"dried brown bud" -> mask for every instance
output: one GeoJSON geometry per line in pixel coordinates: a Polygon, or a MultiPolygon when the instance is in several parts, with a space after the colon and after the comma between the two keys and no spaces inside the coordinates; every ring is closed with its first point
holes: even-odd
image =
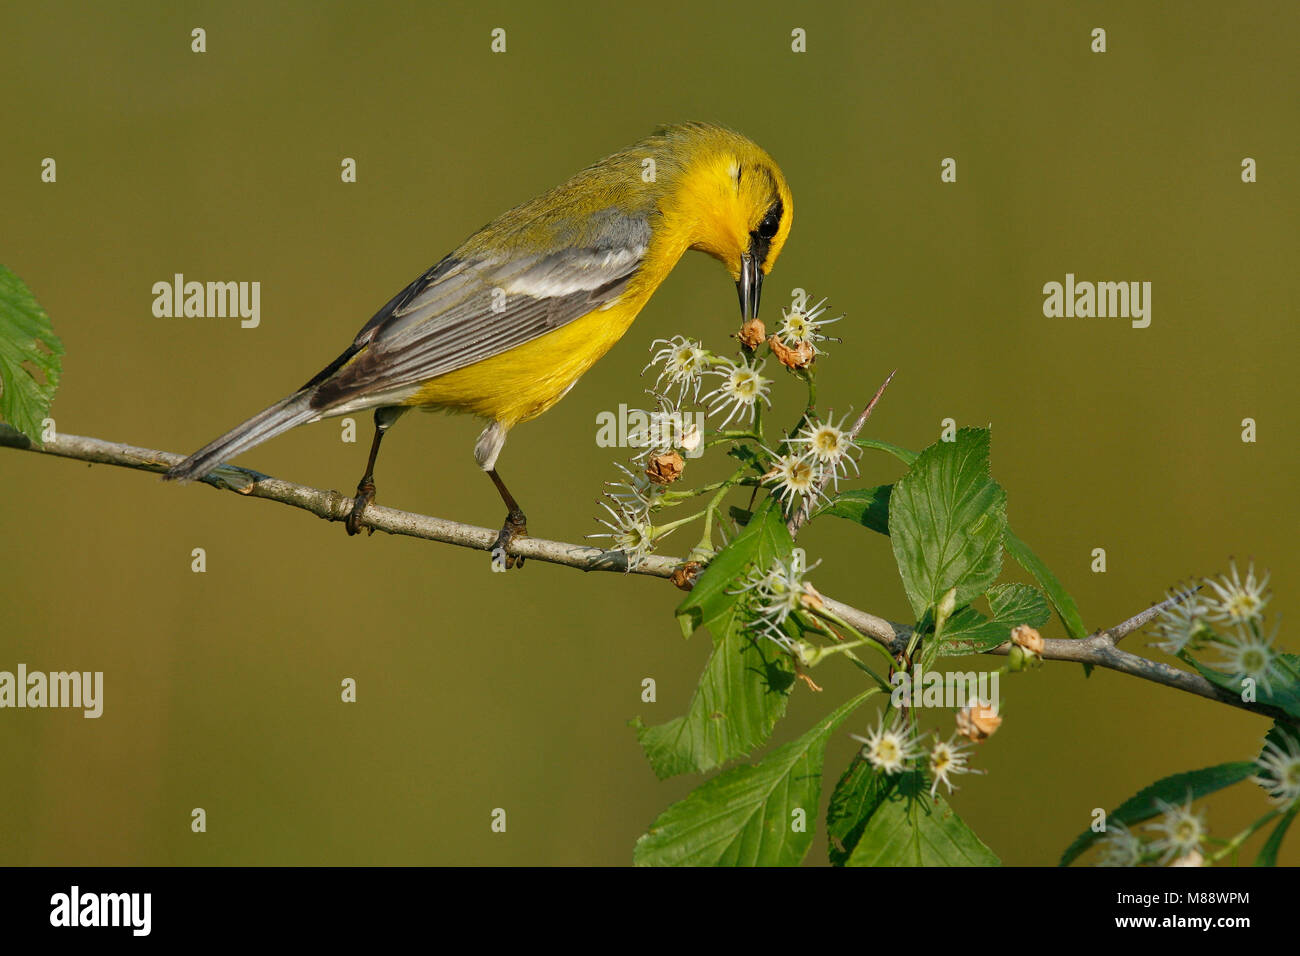
{"type": "Polygon", "coordinates": [[[684,461],[681,455],[675,451],[656,453],[649,458],[645,472],[650,481],[659,485],[665,485],[670,484],[680,478],[684,469],[684,461]]]}
{"type": "Polygon", "coordinates": [[[813,610],[820,610],[824,608],[824,604],[822,596],[814,587],[810,582],[804,582],[804,592],[801,598],[801,602],[804,607],[813,610]]]}
{"type": "Polygon", "coordinates": [[[683,564],[674,569],[669,579],[674,586],[682,590],[689,591],[693,588],[695,581],[704,566],[699,562],[691,561],[683,564]]]}
{"type": "Polygon", "coordinates": [[[765,324],[756,317],[747,320],[743,325],[737,336],[742,345],[750,350],[754,349],[764,341],[766,337],[765,324]]]}
{"type": "Polygon", "coordinates": [[[1045,642],[1037,630],[1027,625],[1019,625],[1011,631],[1011,641],[1034,657],[1041,657],[1045,649],[1045,642]]]}
{"type": "Polygon", "coordinates": [[[957,714],[956,721],[957,732],[973,742],[979,743],[991,736],[1000,726],[1003,721],[990,704],[976,700],[964,708],[957,714]]]}
{"type": "Polygon", "coordinates": [[[793,347],[786,346],[777,335],[773,335],[769,341],[773,353],[781,364],[791,369],[801,369],[809,367],[813,362],[815,355],[814,347],[809,342],[799,342],[793,347]]]}

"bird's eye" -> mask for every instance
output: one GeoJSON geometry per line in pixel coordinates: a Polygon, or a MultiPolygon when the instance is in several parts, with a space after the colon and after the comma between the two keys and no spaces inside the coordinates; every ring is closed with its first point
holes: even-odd
{"type": "Polygon", "coordinates": [[[764,239],[772,239],[778,232],[780,221],[780,208],[769,211],[759,225],[757,231],[758,235],[764,239]]]}

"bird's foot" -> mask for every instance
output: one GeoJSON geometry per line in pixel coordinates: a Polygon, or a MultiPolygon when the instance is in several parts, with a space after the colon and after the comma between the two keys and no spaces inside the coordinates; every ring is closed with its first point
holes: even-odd
{"type": "Polygon", "coordinates": [[[513,510],[509,513],[491,550],[492,560],[492,570],[503,571],[522,566],[525,560],[523,556],[510,554],[508,548],[516,538],[527,536],[526,518],[522,511],[513,510]]]}
{"type": "MultiPolygon", "coordinates": [[[[363,529],[360,521],[368,505],[374,501],[376,490],[373,481],[364,478],[357,488],[357,494],[354,499],[352,508],[345,521],[345,526],[349,537],[358,534],[363,529]]],[[[373,528],[367,528],[368,534],[373,534],[373,528]]]]}

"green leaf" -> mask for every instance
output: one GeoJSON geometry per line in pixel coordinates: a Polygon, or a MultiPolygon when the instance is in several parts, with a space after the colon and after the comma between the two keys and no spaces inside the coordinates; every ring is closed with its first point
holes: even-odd
{"type": "Polygon", "coordinates": [[[715,643],[686,714],[659,725],[646,727],[639,720],[632,722],[646,757],[660,779],[687,772],[706,772],[747,753],[764,743],[785,711],[789,688],[795,679],[787,656],[778,653],[775,644],[746,635],[733,609],[728,614],[722,638],[715,643]]]}
{"type": "MultiPolygon", "coordinates": [[[[1195,800],[1249,778],[1257,771],[1257,765],[1253,760],[1226,763],[1162,778],[1127,800],[1106,816],[1106,824],[1118,823],[1130,827],[1161,814],[1157,799],[1173,804],[1184,804],[1189,796],[1195,800]]],[[[1067,866],[1105,834],[1090,829],[1085,831],[1067,848],[1060,861],[1059,866],[1067,866]]]]}
{"type": "Polygon", "coordinates": [[[798,739],[773,750],[756,765],[733,768],[710,780],[661,814],[636,844],[633,861],[638,865],[704,865],[791,866],[800,862],[811,844],[820,798],[825,747],[832,733],[864,700],[877,691],[873,688],[848,701],[798,739]],[[795,810],[804,810],[802,830],[794,828],[795,810]]]}
{"type": "Polygon", "coordinates": [[[891,484],[872,488],[850,490],[837,495],[814,513],[813,517],[828,514],[852,520],[872,530],[888,536],[888,505],[892,488],[891,484]]]}
{"type": "Polygon", "coordinates": [[[1284,814],[1270,833],[1259,853],[1253,865],[1263,867],[1275,867],[1277,863],[1277,857],[1283,841],[1290,826],[1300,809],[1300,804],[1295,804],[1284,814]]]}
{"type": "Polygon", "coordinates": [[[1006,492],[989,477],[989,430],[962,427],[953,442],[939,441],[922,452],[906,475],[895,484],[889,505],[889,534],[904,587],[918,621],[951,589],[955,589],[958,608],[991,587],[1000,572],[1003,534],[1006,528],[1006,492]]]}
{"type": "Polygon", "coordinates": [[[7,268],[0,264],[0,417],[39,446],[43,419],[47,416],[59,383],[64,346],[54,331],[49,318],[25,284],[7,268]],[[45,380],[41,382],[31,370],[35,370],[45,380]]]}
{"type": "Polygon", "coordinates": [[[1008,640],[1013,627],[1023,624],[1038,628],[1048,620],[1051,612],[1041,593],[1033,587],[1018,583],[996,585],[987,594],[993,618],[988,618],[969,605],[957,611],[947,622],[940,641],[939,655],[959,655],[981,653],[997,646],[1008,640]]]}
{"type": "MultiPolygon", "coordinates": [[[[1300,683],[1286,670],[1276,667],[1267,690],[1260,682],[1255,685],[1255,702],[1276,707],[1295,717],[1300,717],[1300,683]]],[[[1188,656],[1187,658],[1201,675],[1217,686],[1236,696],[1243,694],[1242,679],[1204,664],[1188,656]]],[[[1293,654],[1278,654],[1279,658],[1285,659],[1293,668],[1300,668],[1300,657],[1293,654]]]]}
{"type": "Polygon", "coordinates": [[[723,631],[714,624],[735,605],[740,595],[734,593],[748,568],[755,564],[766,569],[775,558],[787,558],[794,546],[780,509],[769,496],[759,505],[750,521],[734,540],[715,556],[675,612],[684,636],[688,637],[701,625],[709,626],[717,639],[723,631]]]}
{"type": "Polygon", "coordinates": [[[1008,553],[1026,570],[1032,575],[1044,591],[1071,638],[1082,639],[1090,634],[1084,623],[1074,600],[1047,566],[1011,529],[1007,528],[1004,538],[1004,543],[1008,553]]]}
{"type": "Polygon", "coordinates": [[[876,439],[858,437],[854,442],[860,447],[884,451],[894,456],[905,464],[910,466],[918,457],[916,453],[891,443],[876,439]]]}
{"type": "Polygon", "coordinates": [[[866,760],[855,757],[838,782],[832,794],[827,812],[828,854],[832,865],[843,866],[852,854],[869,819],[891,788],[894,778],[876,772],[866,760]]]}
{"type": "Polygon", "coordinates": [[[925,789],[925,777],[913,771],[901,775],[898,783],[871,815],[848,861],[848,866],[999,866],[1001,861],[955,813],[940,796],[931,797],[925,789]]]}

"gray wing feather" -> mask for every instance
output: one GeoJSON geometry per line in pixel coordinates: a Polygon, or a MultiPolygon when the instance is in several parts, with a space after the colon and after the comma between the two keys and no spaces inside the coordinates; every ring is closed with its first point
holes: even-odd
{"type": "Polygon", "coordinates": [[[390,395],[521,345],[617,300],[641,264],[649,237],[649,226],[645,219],[604,215],[596,235],[587,232],[585,245],[502,261],[448,257],[396,296],[361,331],[356,338],[357,358],[315,387],[311,407],[324,409],[350,401],[362,394],[390,395]]]}

